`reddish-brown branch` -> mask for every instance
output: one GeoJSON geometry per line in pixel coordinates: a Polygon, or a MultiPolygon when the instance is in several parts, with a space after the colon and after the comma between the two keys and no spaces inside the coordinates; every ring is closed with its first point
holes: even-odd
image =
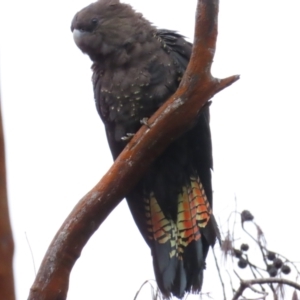
{"type": "MultiPolygon", "coordinates": [[[[13,256],[14,246],[12,234],[9,217],[8,204],[6,185],[6,173],[5,158],[4,137],[2,123],[1,105],[0,107],[0,299],[13,300],[15,299],[14,289],[13,272],[13,256]]],[[[1,97],[0,102],[1,104],[1,97]]]]}
{"type": "Polygon", "coordinates": [[[261,284],[259,285],[266,284],[273,284],[275,283],[287,285],[293,287],[298,290],[300,291],[300,285],[295,282],[282,278],[257,278],[255,279],[247,280],[243,280],[240,282],[240,286],[239,288],[232,299],[233,300],[238,300],[242,295],[245,290],[245,289],[250,288],[254,285],[257,284],[261,284]]]}
{"type": "Polygon", "coordinates": [[[191,61],[179,87],[176,92],[148,121],[148,126],[143,126],[135,135],[100,182],[85,196],[81,199],[57,233],[46,254],[30,292],[29,299],[50,300],[66,299],[70,272],[75,262],[79,256],[84,246],[90,237],[110,213],[135,184],[148,167],[161,152],[177,137],[193,125],[200,110],[206,102],[218,92],[235,82],[240,77],[234,76],[220,80],[213,78],[210,73],[210,68],[215,50],[217,30],[218,0],[198,0],[195,43],[191,61]]]}

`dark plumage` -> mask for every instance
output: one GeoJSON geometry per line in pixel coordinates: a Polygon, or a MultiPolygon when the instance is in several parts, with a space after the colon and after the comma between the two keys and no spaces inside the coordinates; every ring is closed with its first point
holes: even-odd
{"type": "MultiPolygon", "coordinates": [[[[128,4],[121,4],[118,0],[100,0],[77,13],[73,19],[71,28],[77,46],[85,53],[89,55],[92,61],[94,93],[97,110],[105,126],[108,142],[115,160],[126,144],[128,136],[136,132],[141,126],[140,120],[151,116],[176,90],[187,66],[191,53],[192,45],[176,32],[167,30],[158,30],[140,14],[135,12],[128,4]]],[[[186,292],[197,292],[201,290],[205,260],[209,247],[213,245],[219,233],[212,212],[212,194],[211,179],[212,159],[211,138],[209,124],[209,105],[202,110],[194,127],[170,145],[166,150],[153,164],[144,176],[126,198],[135,221],[152,252],[155,273],[158,285],[164,296],[168,298],[174,295],[181,299],[186,292]]]]}

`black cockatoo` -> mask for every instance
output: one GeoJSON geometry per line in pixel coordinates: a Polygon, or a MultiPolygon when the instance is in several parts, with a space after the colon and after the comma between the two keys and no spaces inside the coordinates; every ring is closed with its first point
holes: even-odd
{"type": "MultiPolygon", "coordinates": [[[[114,160],[125,147],[131,134],[137,132],[141,125],[141,120],[149,117],[176,91],[190,58],[192,45],[176,32],[168,30],[160,30],[155,27],[139,13],[135,12],[132,7],[117,0],[99,0],[78,12],[73,19],[71,27],[76,45],[92,59],[94,93],[97,110],[105,126],[108,141],[114,160]]],[[[217,226],[212,213],[212,201],[211,170],[213,165],[211,139],[209,123],[209,108],[207,104],[201,111],[194,127],[173,142],[153,164],[135,187],[126,197],[128,204],[138,228],[151,249],[156,280],[163,295],[167,298],[174,296],[182,298],[186,292],[200,292],[202,284],[205,260],[210,246],[214,245],[218,232],[217,226]]]]}

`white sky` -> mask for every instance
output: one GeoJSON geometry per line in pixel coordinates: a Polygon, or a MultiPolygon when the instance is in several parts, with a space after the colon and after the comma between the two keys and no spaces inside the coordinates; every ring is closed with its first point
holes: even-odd
{"type": "MultiPolygon", "coordinates": [[[[70,30],[70,24],[74,14],[90,2],[82,0],[48,1],[13,1],[3,0],[0,4],[0,32],[2,107],[5,129],[10,207],[14,236],[16,242],[15,263],[16,288],[18,299],[26,298],[34,277],[33,265],[25,234],[26,232],[38,267],[52,238],[77,201],[96,184],[112,163],[101,122],[94,107],[91,79],[90,62],[74,44],[70,30]]],[[[229,0],[220,2],[219,34],[213,71],[213,75],[220,78],[241,73],[241,80],[217,95],[213,100],[211,118],[214,152],[214,210],[218,219],[226,220],[234,205],[234,197],[237,196],[239,210],[250,209],[263,229],[269,242],[270,249],[280,252],[293,260],[300,260],[299,225],[300,131],[299,104],[300,35],[299,0],[229,0]]],[[[141,284],[147,279],[154,278],[150,252],[134,224],[124,200],[108,218],[84,249],[72,272],[68,299],[132,299],[141,284]]],[[[196,0],[183,1],[173,0],[154,0],[150,1],[126,0],[158,26],[176,30],[192,39],[196,0]]],[[[213,292],[214,299],[222,299],[213,261],[209,257],[203,292],[213,292]]],[[[140,299],[150,299],[150,293],[147,287],[140,299]]]]}

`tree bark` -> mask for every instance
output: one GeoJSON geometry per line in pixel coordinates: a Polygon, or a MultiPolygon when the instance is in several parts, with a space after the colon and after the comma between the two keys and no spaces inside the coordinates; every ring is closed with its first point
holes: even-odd
{"type": "Polygon", "coordinates": [[[1,100],[1,94],[0,97],[0,299],[11,300],[15,299],[14,287],[13,272],[13,259],[14,245],[9,217],[8,202],[7,196],[6,177],[5,150],[3,127],[2,123],[1,100]]]}

